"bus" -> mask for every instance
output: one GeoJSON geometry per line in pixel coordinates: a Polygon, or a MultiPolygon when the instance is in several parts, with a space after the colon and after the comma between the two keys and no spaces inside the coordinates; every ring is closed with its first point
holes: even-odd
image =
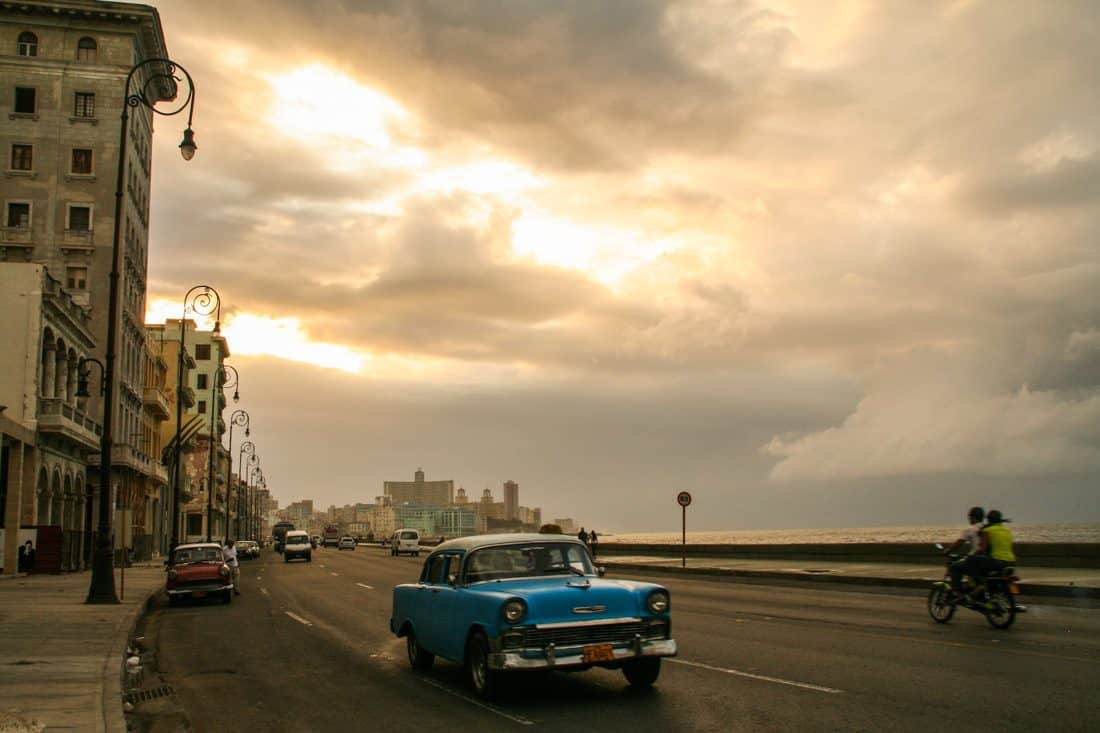
{"type": "Polygon", "coordinates": [[[272,530],[272,534],[275,545],[275,550],[280,553],[283,551],[283,547],[285,536],[287,532],[295,529],[295,525],[291,522],[287,521],[280,521],[275,524],[272,530]]]}

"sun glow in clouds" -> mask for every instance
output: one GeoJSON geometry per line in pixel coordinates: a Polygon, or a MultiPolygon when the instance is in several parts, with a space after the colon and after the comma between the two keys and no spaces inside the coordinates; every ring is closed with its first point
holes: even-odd
{"type": "Polygon", "coordinates": [[[389,148],[393,143],[388,129],[393,124],[409,124],[409,116],[398,103],[348,77],[319,64],[313,64],[284,74],[267,76],[266,80],[271,84],[274,95],[270,120],[281,133],[316,143],[319,135],[356,140],[375,148],[389,148]]]}
{"type": "Polygon", "coordinates": [[[302,362],[357,374],[361,372],[370,357],[345,346],[311,341],[303,330],[299,318],[274,318],[269,316],[248,314],[239,314],[227,320],[222,329],[224,335],[233,354],[245,356],[268,355],[292,361],[302,362]]]}

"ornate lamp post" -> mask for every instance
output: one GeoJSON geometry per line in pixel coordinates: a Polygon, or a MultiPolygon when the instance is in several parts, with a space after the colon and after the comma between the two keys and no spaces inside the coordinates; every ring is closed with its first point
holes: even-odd
{"type": "Polygon", "coordinates": [[[179,501],[181,485],[182,437],[181,433],[182,429],[184,357],[186,350],[185,340],[187,315],[189,311],[200,316],[215,315],[214,335],[220,334],[220,311],[221,301],[220,296],[214,288],[206,285],[201,285],[190,288],[185,295],[183,312],[180,322],[180,330],[177,371],[176,414],[176,431],[174,447],[174,467],[172,497],[172,530],[170,546],[170,553],[179,543],[179,501]]]}
{"type": "Polygon", "coordinates": [[[143,105],[153,113],[171,116],[188,109],[188,122],[180,148],[183,158],[190,161],[197,148],[191,127],[195,94],[193,82],[188,72],[169,59],[153,58],[139,62],[129,70],[124,83],[119,139],[111,268],[109,279],[108,324],[103,375],[103,418],[101,442],[99,493],[99,515],[93,555],[91,579],[86,604],[118,604],[114,583],[112,549],[112,494],[111,479],[116,380],[115,363],[120,315],[119,292],[119,275],[129,108],[143,105]],[[179,97],[180,83],[186,81],[186,95],[178,107],[164,112],[156,108],[157,102],[174,100],[179,97]],[[151,67],[139,89],[131,94],[131,86],[136,72],[151,67]],[[173,92],[170,96],[165,94],[165,89],[173,92]]]}
{"type": "MultiPolygon", "coordinates": [[[[231,455],[233,426],[238,425],[245,427],[245,438],[250,436],[250,417],[246,411],[238,409],[232,413],[229,423],[228,450],[231,458],[227,463],[226,483],[227,487],[227,501],[225,541],[223,544],[228,544],[229,534],[228,508],[229,504],[229,492],[232,487],[232,468],[231,455]]],[[[238,487],[238,518],[237,539],[241,538],[240,523],[240,491],[238,487]]],[[[238,463],[238,472],[240,472],[240,463],[238,463]]]]}
{"type": "Polygon", "coordinates": [[[245,467],[244,456],[249,455],[250,459],[254,458],[255,450],[255,445],[250,441],[246,441],[240,445],[238,465],[238,490],[246,489],[245,483],[247,470],[245,467]]]}
{"type": "MultiPolygon", "coordinates": [[[[213,497],[216,492],[215,468],[220,444],[220,436],[217,432],[217,419],[220,412],[220,402],[224,402],[224,395],[221,390],[228,387],[234,388],[233,401],[239,401],[239,394],[237,390],[238,376],[237,370],[229,365],[218,366],[213,375],[211,390],[211,416],[208,469],[207,516],[207,542],[212,541],[213,521],[213,497]]],[[[226,524],[228,525],[228,494],[229,488],[227,484],[227,493],[225,505],[226,513],[226,524]]]]}

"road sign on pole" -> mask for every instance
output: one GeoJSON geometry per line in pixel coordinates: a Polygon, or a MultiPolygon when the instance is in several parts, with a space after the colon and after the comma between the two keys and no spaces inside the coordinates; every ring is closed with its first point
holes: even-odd
{"type": "Polygon", "coordinates": [[[682,568],[686,568],[686,508],[692,503],[692,497],[690,493],[686,491],[680,491],[677,496],[677,503],[682,507],[682,568]]]}

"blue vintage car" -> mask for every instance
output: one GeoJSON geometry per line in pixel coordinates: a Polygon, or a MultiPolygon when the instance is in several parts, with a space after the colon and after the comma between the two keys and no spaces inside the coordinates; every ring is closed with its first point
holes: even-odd
{"type": "Polygon", "coordinates": [[[605,579],[595,568],[583,542],[565,535],[511,534],[462,538],[440,543],[426,560],[418,583],[395,586],[390,630],[404,639],[413,669],[428,670],[437,656],[466,666],[474,690],[483,697],[493,697],[503,672],[517,670],[583,670],[596,666],[621,669],[631,686],[650,686],[659,676],[661,657],[676,655],[677,647],[671,636],[670,599],[667,589],[652,583],[605,579]]]}

